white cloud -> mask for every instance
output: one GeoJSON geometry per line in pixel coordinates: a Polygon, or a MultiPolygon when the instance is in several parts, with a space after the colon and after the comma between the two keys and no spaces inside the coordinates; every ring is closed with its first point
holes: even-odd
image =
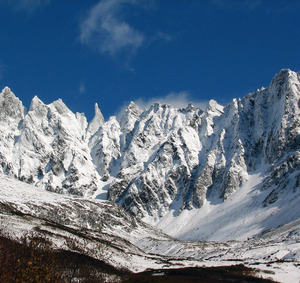
{"type": "Polygon", "coordinates": [[[166,33],[159,31],[155,33],[151,40],[152,41],[158,40],[162,40],[168,42],[172,41],[174,38],[174,36],[172,36],[166,33]]]}
{"type": "Polygon", "coordinates": [[[254,11],[258,8],[262,8],[266,14],[282,14],[291,11],[295,10],[299,10],[300,6],[300,2],[298,1],[274,1],[252,0],[238,0],[240,1],[234,0],[211,0],[211,2],[215,5],[225,9],[236,10],[250,11],[254,11]]]}
{"type": "Polygon", "coordinates": [[[288,1],[284,2],[284,1],[279,3],[282,5],[277,5],[277,7],[273,7],[269,6],[266,11],[266,14],[270,14],[277,15],[283,14],[291,11],[295,11],[299,10],[300,6],[300,2],[298,1],[288,1]]]}
{"type": "Polygon", "coordinates": [[[34,12],[36,9],[41,8],[49,4],[50,2],[50,0],[1,0],[0,3],[3,3],[11,5],[16,11],[24,11],[30,13],[34,12]]]}
{"type": "Polygon", "coordinates": [[[102,53],[106,53],[113,55],[120,51],[128,48],[133,51],[140,47],[145,42],[145,35],[131,26],[123,20],[120,14],[122,8],[125,4],[134,5],[138,2],[132,0],[102,0],[90,10],[88,16],[82,22],[80,26],[80,39],[81,43],[95,47],[102,53]]]}
{"type": "MultiPolygon", "coordinates": [[[[134,103],[138,105],[140,108],[145,109],[149,109],[149,107],[155,103],[167,104],[172,106],[178,109],[182,108],[186,108],[190,103],[194,106],[201,109],[201,110],[205,110],[207,106],[209,101],[196,99],[195,98],[191,98],[191,94],[187,91],[182,91],[180,92],[171,92],[168,94],[164,96],[154,97],[148,98],[150,99],[144,98],[139,98],[135,100],[134,99],[134,103]]],[[[125,110],[128,106],[130,102],[128,101],[127,101],[115,112],[115,116],[119,119],[120,119],[125,110]]]]}
{"type": "Polygon", "coordinates": [[[146,109],[153,104],[157,102],[161,103],[162,104],[169,104],[176,108],[182,108],[187,107],[189,103],[191,103],[196,107],[198,107],[203,110],[205,109],[208,103],[208,101],[203,101],[191,98],[191,96],[189,92],[185,91],[180,91],[182,92],[172,92],[166,95],[167,96],[158,97],[154,97],[149,99],[141,98],[135,100],[135,103],[141,107],[142,108],[146,108],[146,109]]]}
{"type": "Polygon", "coordinates": [[[82,94],[86,92],[86,87],[84,83],[81,83],[79,87],[79,93],[82,94]]]}

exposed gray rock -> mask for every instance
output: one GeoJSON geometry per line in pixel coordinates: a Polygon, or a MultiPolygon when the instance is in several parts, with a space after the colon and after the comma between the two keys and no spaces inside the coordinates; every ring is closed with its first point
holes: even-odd
{"type": "Polygon", "coordinates": [[[264,189],[273,188],[264,201],[264,205],[272,204],[278,200],[279,195],[290,189],[297,190],[299,185],[300,113],[300,89],[299,74],[288,70],[282,70],[274,78],[268,88],[264,88],[241,99],[235,99],[224,108],[212,99],[204,111],[196,108],[190,104],[185,108],[177,109],[169,105],[156,103],[144,111],[132,102],[124,111],[119,121],[115,116],[105,122],[97,103],[95,107],[95,116],[89,124],[84,115],[71,112],[61,100],[46,105],[36,97],[32,100],[28,113],[9,88],[5,88],[0,95],[0,169],[4,173],[55,192],[74,194],[81,196],[96,196],[96,192],[103,187],[108,188],[107,196],[109,200],[117,203],[133,215],[141,217],[150,217],[155,221],[172,209],[179,214],[185,209],[201,208],[207,200],[215,198],[224,201],[239,189],[248,179],[248,175],[265,165],[264,189]]]}

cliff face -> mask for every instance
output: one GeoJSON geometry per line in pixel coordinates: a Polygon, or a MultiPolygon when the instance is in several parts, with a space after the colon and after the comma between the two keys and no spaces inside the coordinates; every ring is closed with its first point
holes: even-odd
{"type": "Polygon", "coordinates": [[[273,80],[269,87],[248,95],[242,99],[234,99],[226,108],[219,105],[214,101],[210,101],[207,109],[203,112],[190,106],[185,109],[176,109],[166,105],[155,104],[147,111],[143,113],[137,121],[131,135],[131,141],[122,159],[117,177],[110,185],[108,195],[109,199],[118,203],[132,214],[142,216],[148,215],[157,219],[164,215],[171,207],[179,213],[185,209],[200,208],[208,198],[217,198],[225,200],[243,185],[247,181],[250,174],[263,167],[268,176],[264,181],[264,190],[280,183],[264,200],[265,205],[276,201],[280,193],[291,188],[295,190],[299,188],[299,174],[300,124],[299,107],[300,91],[299,74],[288,70],[282,70],[273,80]]]}
{"type": "Polygon", "coordinates": [[[35,96],[28,111],[9,89],[5,88],[0,95],[0,169],[3,173],[51,191],[83,196],[96,197],[102,188],[108,189],[107,198],[123,207],[134,216],[151,218],[155,222],[172,209],[178,214],[187,209],[200,208],[207,200],[212,198],[224,201],[248,181],[249,175],[263,167],[267,177],[262,180],[262,191],[268,192],[263,201],[265,206],[275,202],[288,190],[298,191],[300,183],[300,74],[287,70],[282,70],[272,81],[269,87],[250,94],[241,99],[235,99],[225,107],[212,100],[204,111],[189,105],[185,108],[177,109],[169,105],[154,104],[146,111],[131,103],[118,121],[114,116],[105,122],[100,110],[96,104],[94,118],[89,124],[83,114],[73,114],[61,100],[46,105],[35,96]]]}

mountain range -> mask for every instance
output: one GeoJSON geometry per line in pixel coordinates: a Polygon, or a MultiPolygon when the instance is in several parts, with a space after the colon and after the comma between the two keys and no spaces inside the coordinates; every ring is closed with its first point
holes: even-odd
{"type": "MultiPolygon", "coordinates": [[[[65,226],[71,225],[73,229],[91,229],[99,240],[101,228],[97,233],[97,226],[109,225],[106,241],[114,236],[122,239],[118,245],[139,257],[149,257],[149,253],[164,256],[191,257],[202,260],[213,252],[220,259],[230,254],[230,258],[244,258],[248,250],[257,247],[257,240],[251,240],[246,246],[247,239],[259,239],[269,245],[266,234],[276,238],[276,249],[280,244],[280,237],[285,233],[290,245],[278,258],[298,262],[300,253],[299,242],[300,150],[300,74],[284,68],[273,79],[269,86],[258,90],[223,106],[211,99],[205,109],[196,108],[191,104],[179,109],[166,104],[155,103],[147,109],[142,109],[132,101],[119,117],[112,116],[106,122],[96,103],[94,118],[89,123],[83,113],[73,113],[60,98],[47,106],[35,95],[28,110],[7,86],[0,93],[0,147],[1,199],[0,205],[5,213],[14,209],[24,214],[30,214],[37,221],[54,221],[65,226]],[[199,252],[187,252],[191,247],[185,242],[179,242],[174,238],[187,241],[218,241],[219,244],[198,247],[199,252]],[[230,246],[223,249],[228,252],[220,254],[225,242],[230,246]],[[238,245],[240,253],[228,253],[229,249],[237,251],[238,245]],[[128,226],[128,232],[121,229],[114,229],[128,226]],[[54,217],[53,206],[59,213],[54,217]]],[[[161,268],[160,262],[157,258],[153,261],[161,268]]],[[[135,266],[132,270],[144,270],[135,266]]]]}

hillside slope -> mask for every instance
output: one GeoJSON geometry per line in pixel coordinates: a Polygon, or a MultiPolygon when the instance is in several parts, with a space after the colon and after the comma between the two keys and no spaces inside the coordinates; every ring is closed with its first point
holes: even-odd
{"type": "Polygon", "coordinates": [[[158,230],[134,218],[111,202],[56,194],[0,174],[0,234],[17,240],[23,237],[41,237],[52,243],[52,249],[70,251],[85,255],[101,261],[119,270],[127,270],[135,273],[147,270],[157,270],[170,269],[188,267],[230,266],[243,264],[248,267],[255,269],[256,275],[265,278],[273,278],[282,282],[289,278],[289,282],[298,282],[299,278],[300,243],[300,224],[299,219],[275,229],[271,229],[260,236],[243,241],[212,242],[186,241],[181,241],[170,237],[158,230]]]}
{"type": "Polygon", "coordinates": [[[73,114],[60,99],[48,105],[44,104],[38,97],[34,97],[28,111],[7,86],[0,95],[0,172],[48,191],[90,198],[108,199],[122,207],[131,215],[162,228],[165,232],[183,239],[232,239],[253,236],[267,229],[283,225],[300,217],[296,202],[299,196],[300,176],[300,74],[286,69],[276,75],[268,88],[263,88],[240,99],[235,99],[225,107],[212,100],[204,111],[191,105],[179,110],[169,105],[156,103],[147,109],[141,109],[132,102],[118,120],[115,116],[105,121],[96,103],[94,119],[90,122],[80,113],[73,114]],[[260,213],[259,224],[254,223],[260,213]],[[292,214],[286,211],[293,206],[292,214]],[[233,225],[239,229],[229,229],[233,225]]]}

